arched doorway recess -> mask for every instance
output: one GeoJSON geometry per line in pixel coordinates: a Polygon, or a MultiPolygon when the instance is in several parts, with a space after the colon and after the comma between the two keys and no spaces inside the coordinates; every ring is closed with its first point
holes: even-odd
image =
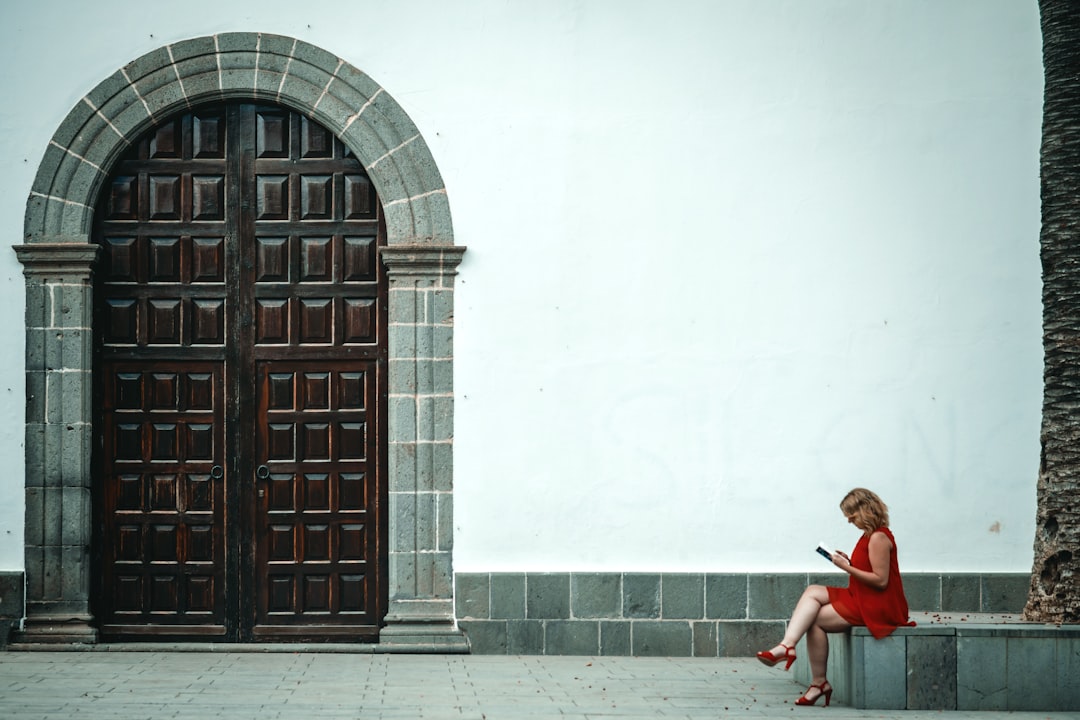
{"type": "Polygon", "coordinates": [[[98,85],[72,109],[47,147],[27,203],[24,244],[14,247],[26,275],[26,508],[26,617],[21,639],[32,642],[95,642],[95,622],[90,612],[92,385],[92,275],[98,250],[91,242],[94,206],[115,160],[135,138],[164,118],[207,102],[238,99],[272,102],[298,111],[330,130],[356,155],[372,180],[385,210],[387,245],[379,252],[388,274],[388,606],[379,642],[388,648],[462,650],[467,646],[453,619],[452,536],[452,353],[453,279],[465,247],[455,246],[446,190],[430,151],[414,124],[390,95],[364,74],[330,53],[292,38],[252,33],[233,33],[186,40],[145,54],[98,85]]]}

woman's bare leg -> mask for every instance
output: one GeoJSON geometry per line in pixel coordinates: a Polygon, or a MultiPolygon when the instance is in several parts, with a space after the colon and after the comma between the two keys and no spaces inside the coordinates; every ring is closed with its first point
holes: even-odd
{"type": "Polygon", "coordinates": [[[827,632],[839,632],[851,626],[849,622],[840,616],[830,603],[821,608],[814,623],[806,633],[806,639],[808,658],[812,675],[811,684],[819,686],[816,690],[812,688],[807,691],[807,699],[812,700],[822,692],[821,687],[826,681],[827,663],[829,652],[827,632]],[[814,694],[809,693],[814,690],[814,694]]]}
{"type": "MultiPolygon", "coordinates": [[[[828,641],[826,632],[838,632],[850,626],[835,610],[830,603],[826,586],[810,585],[806,589],[797,604],[790,619],[782,642],[784,646],[794,648],[798,641],[805,635],[807,639],[807,650],[815,684],[824,681],[828,655],[828,641]]],[[[782,657],[785,653],[784,648],[777,644],[770,652],[775,657],[782,657]]]]}
{"type": "Polygon", "coordinates": [[[829,649],[827,633],[816,623],[806,632],[806,645],[812,677],[811,684],[821,684],[826,678],[826,672],[829,649]]]}
{"type": "Polygon", "coordinates": [[[783,644],[793,648],[815,623],[822,608],[829,604],[828,590],[823,586],[819,585],[810,585],[806,589],[797,603],[794,609],[783,639],[783,644]]]}

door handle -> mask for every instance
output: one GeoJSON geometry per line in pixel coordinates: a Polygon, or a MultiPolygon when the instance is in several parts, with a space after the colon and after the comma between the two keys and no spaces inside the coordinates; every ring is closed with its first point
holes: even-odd
{"type": "Polygon", "coordinates": [[[270,476],[270,472],[269,468],[265,465],[259,465],[255,472],[256,478],[260,480],[265,480],[270,476]]]}
{"type": "Polygon", "coordinates": [[[211,470],[210,473],[211,478],[216,480],[222,478],[224,473],[223,468],[219,465],[214,465],[211,470]]]}

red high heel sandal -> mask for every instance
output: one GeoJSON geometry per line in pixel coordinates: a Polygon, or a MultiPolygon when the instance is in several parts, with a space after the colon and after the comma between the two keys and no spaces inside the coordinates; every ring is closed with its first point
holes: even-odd
{"type": "Polygon", "coordinates": [[[780,643],[779,646],[785,649],[785,653],[778,657],[774,656],[771,651],[761,651],[756,654],[757,659],[766,665],[772,667],[776,665],[780,662],[786,660],[784,670],[788,671],[796,658],[796,655],[793,648],[780,643]]]}
{"type": "Polygon", "coordinates": [[[833,689],[826,679],[819,685],[811,684],[806,692],[809,693],[811,689],[818,689],[820,692],[811,699],[807,699],[806,693],[795,701],[795,704],[799,706],[814,706],[819,698],[824,697],[824,706],[827,707],[830,705],[833,689]]]}

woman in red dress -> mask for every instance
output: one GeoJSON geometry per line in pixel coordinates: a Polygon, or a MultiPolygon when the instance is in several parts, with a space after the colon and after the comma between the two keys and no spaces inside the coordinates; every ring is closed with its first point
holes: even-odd
{"type": "Polygon", "coordinates": [[[888,508],[874,492],[857,487],[845,496],[839,506],[847,519],[864,533],[850,556],[838,551],[831,555],[832,562],[850,575],[848,587],[808,586],[796,606],[782,642],[770,650],[757,653],[758,660],[771,667],[784,660],[786,671],[795,659],[794,646],[805,633],[813,683],[797,701],[796,705],[813,705],[821,696],[829,706],[833,689],[826,679],[828,648],[827,632],[840,632],[852,626],[866,626],[875,638],[884,638],[900,625],[913,625],[908,616],[908,607],[898,567],[896,542],[888,526],[888,508]]]}

